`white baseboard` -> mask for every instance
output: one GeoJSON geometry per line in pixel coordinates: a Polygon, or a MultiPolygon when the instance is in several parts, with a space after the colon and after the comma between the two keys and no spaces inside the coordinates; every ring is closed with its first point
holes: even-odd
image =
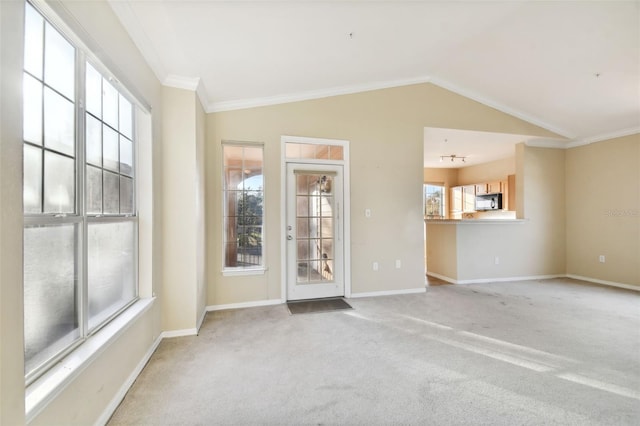
{"type": "Polygon", "coordinates": [[[578,280],[599,284],[610,286],[627,289],[638,291],[640,291],[640,285],[635,285],[620,283],[604,280],[587,277],[571,274],[567,274],[566,277],[578,280]]]}
{"type": "Polygon", "coordinates": [[[217,305],[211,305],[206,307],[207,312],[215,311],[232,309],[236,309],[266,306],[277,305],[285,303],[282,299],[270,299],[266,300],[256,301],[237,303],[217,305]]]}
{"type": "Polygon", "coordinates": [[[165,331],[161,333],[162,338],[171,338],[175,337],[192,336],[197,335],[198,329],[196,328],[192,328],[188,329],[174,330],[169,331],[165,331]]]}
{"type": "Polygon", "coordinates": [[[396,295],[411,294],[422,293],[426,292],[426,287],[421,287],[419,288],[396,290],[380,291],[372,292],[356,293],[352,293],[350,297],[353,298],[371,297],[384,296],[396,295]]]}
{"type": "Polygon", "coordinates": [[[491,278],[476,279],[466,280],[459,280],[446,276],[431,272],[427,272],[427,275],[434,277],[453,284],[463,285],[468,284],[478,284],[482,283],[503,282],[519,281],[536,280],[544,279],[563,278],[567,276],[564,274],[541,275],[531,276],[519,276],[513,277],[491,278]]]}
{"type": "Polygon", "coordinates": [[[106,425],[109,420],[116,410],[126,395],[128,391],[144,368],[159,345],[163,338],[161,333],[153,343],[143,358],[138,364],[134,370],[122,385],[111,401],[106,407],[101,416],[97,420],[95,424],[97,426],[106,425]]]}

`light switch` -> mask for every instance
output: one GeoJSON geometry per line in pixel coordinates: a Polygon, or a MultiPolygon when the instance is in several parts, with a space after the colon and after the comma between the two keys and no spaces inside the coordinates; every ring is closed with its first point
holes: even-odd
{"type": "Polygon", "coordinates": [[[365,216],[366,218],[370,218],[371,216],[371,209],[367,208],[366,210],[365,208],[365,216]]]}

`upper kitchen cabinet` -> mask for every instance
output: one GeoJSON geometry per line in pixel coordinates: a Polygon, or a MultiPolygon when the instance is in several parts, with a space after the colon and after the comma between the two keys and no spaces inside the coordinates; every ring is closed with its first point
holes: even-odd
{"type": "Polygon", "coordinates": [[[471,213],[475,212],[476,185],[466,185],[462,187],[463,193],[463,213],[471,213]]]}

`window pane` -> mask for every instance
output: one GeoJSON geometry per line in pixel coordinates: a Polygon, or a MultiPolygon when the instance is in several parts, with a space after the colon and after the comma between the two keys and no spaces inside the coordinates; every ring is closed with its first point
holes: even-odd
{"type": "Polygon", "coordinates": [[[102,77],[98,71],[88,63],[86,63],[86,91],[85,95],[86,99],[86,110],[100,119],[102,115],[102,77]]]}
{"type": "Polygon", "coordinates": [[[78,314],[79,295],[78,291],[76,233],[76,225],[64,225],[60,226],[50,226],[28,227],[24,229],[24,322],[25,344],[25,372],[29,372],[52,356],[67,347],[79,337],[78,314]]]}
{"type": "Polygon", "coordinates": [[[103,176],[104,182],[103,190],[104,198],[104,214],[119,214],[119,175],[105,171],[103,176]]]}
{"type": "Polygon", "coordinates": [[[113,128],[118,129],[118,92],[107,80],[103,78],[103,99],[102,97],[103,105],[103,120],[113,128]]]}
{"type": "Polygon", "coordinates": [[[26,4],[25,13],[25,24],[24,69],[40,79],[42,79],[43,63],[43,47],[44,21],[41,15],[37,12],[28,4],[26,4]]]}
{"type": "Polygon", "coordinates": [[[40,82],[27,74],[24,74],[23,87],[23,137],[25,141],[31,142],[40,145],[42,144],[42,117],[43,87],[40,82]]]}
{"type": "Polygon", "coordinates": [[[114,130],[107,126],[103,124],[103,167],[117,172],[119,169],[118,138],[118,134],[114,130]]]}
{"type": "Polygon", "coordinates": [[[132,141],[126,138],[121,136],[120,139],[120,173],[125,174],[131,176],[133,175],[133,145],[132,141]]]}
{"type": "Polygon", "coordinates": [[[73,46],[53,28],[50,24],[45,23],[45,61],[44,80],[46,84],[52,87],[65,96],[70,99],[74,99],[75,65],[75,50],[73,46]]]}
{"type": "Polygon", "coordinates": [[[102,131],[101,133],[102,127],[101,122],[89,114],[86,114],[86,119],[85,123],[86,131],[86,162],[99,166],[102,166],[102,131]]]}
{"type": "Polygon", "coordinates": [[[24,145],[24,172],[23,195],[24,213],[41,213],[42,193],[42,150],[28,145],[24,145]]]}
{"type": "Polygon", "coordinates": [[[343,160],[343,147],[339,146],[332,146],[334,145],[330,146],[330,159],[333,160],[343,160]]]}
{"type": "Polygon", "coordinates": [[[86,192],[87,201],[86,208],[88,214],[102,214],[102,170],[98,168],[87,166],[86,171],[87,175],[86,179],[87,183],[86,192]]]}
{"type": "Polygon", "coordinates": [[[88,288],[89,310],[89,329],[93,328],[101,323],[136,297],[135,258],[135,222],[122,222],[120,223],[94,223],[88,225],[88,288]]]}
{"type": "Polygon", "coordinates": [[[44,133],[45,145],[49,148],[54,149],[60,152],[73,156],[75,151],[74,130],[74,104],[70,102],[53,91],[49,88],[45,88],[44,93],[44,133]]]}
{"type": "Polygon", "coordinates": [[[131,139],[132,137],[132,106],[130,102],[124,97],[121,94],[119,97],[119,130],[122,134],[131,139]]]}
{"type": "Polygon", "coordinates": [[[44,210],[45,213],[71,213],[75,212],[74,204],[75,200],[75,164],[74,160],[67,157],[50,152],[45,152],[45,170],[44,191],[45,189],[44,210]]]}
{"type": "Polygon", "coordinates": [[[120,179],[120,214],[134,214],[133,197],[134,193],[133,188],[133,180],[129,178],[121,176],[120,179]]]}

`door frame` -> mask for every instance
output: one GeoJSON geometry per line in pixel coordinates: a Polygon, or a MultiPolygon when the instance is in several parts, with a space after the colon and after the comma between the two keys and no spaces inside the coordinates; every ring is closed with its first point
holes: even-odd
{"type": "Polygon", "coordinates": [[[294,136],[281,136],[281,192],[280,225],[281,269],[281,303],[287,303],[287,242],[286,238],[287,232],[287,167],[287,163],[307,164],[343,165],[343,201],[342,206],[343,228],[343,244],[344,298],[351,298],[351,278],[350,209],[350,172],[349,149],[349,141],[345,140],[315,138],[294,136]],[[301,143],[306,144],[340,146],[343,150],[343,160],[286,159],[286,143],[301,143]]]}

